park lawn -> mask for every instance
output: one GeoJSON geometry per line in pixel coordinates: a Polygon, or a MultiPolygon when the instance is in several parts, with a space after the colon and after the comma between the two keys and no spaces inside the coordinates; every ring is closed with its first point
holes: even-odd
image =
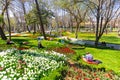
{"type": "MultiPolygon", "coordinates": [[[[0,48],[4,48],[5,48],[5,47],[2,47],[6,45],[6,50],[8,48],[9,48],[13,46],[15,45],[19,47],[20,43],[23,42],[27,42],[29,43],[25,46],[27,46],[31,48],[37,48],[38,44],[38,42],[37,38],[29,37],[23,37],[19,36],[21,37],[12,37],[12,41],[16,44],[11,45],[7,45],[6,44],[6,41],[0,39],[0,45],[3,45],[3,46],[0,48]],[[11,46],[9,47],[8,46],[9,46],[11,46]]],[[[42,40],[41,42],[44,47],[48,49],[48,48],[52,48],[57,47],[64,46],[64,44],[62,44],[56,41],[54,41],[42,40]]],[[[24,46],[24,45],[23,44],[23,46],[24,46]]]]}
{"type": "MultiPolygon", "coordinates": [[[[98,67],[105,67],[107,71],[108,70],[112,70],[111,69],[117,73],[120,74],[120,63],[119,65],[120,59],[120,55],[118,55],[119,51],[118,50],[104,49],[100,49],[89,47],[84,48],[86,49],[76,49],[78,50],[73,49],[77,52],[76,53],[75,55],[82,55],[86,53],[86,52],[90,52],[94,57],[94,58],[102,61],[103,63],[97,66],[89,65],[88,63],[87,65],[91,66],[95,67],[93,66],[98,67]]],[[[19,44],[19,42],[25,41],[29,42],[28,46],[30,46],[32,48],[37,49],[37,46],[38,42],[36,38],[26,37],[12,37],[12,40],[17,44],[19,44]]],[[[64,46],[63,44],[59,43],[56,41],[49,41],[43,40],[42,43],[44,47],[47,47],[44,49],[48,48],[57,47],[64,46]]],[[[3,45],[5,44],[5,41],[1,40],[0,41],[1,43],[0,44],[3,45]]],[[[87,63],[85,63],[81,60],[78,60],[84,64],[85,64],[87,63]]],[[[10,47],[11,46],[7,47],[4,49],[10,48],[10,47]]],[[[73,55],[71,58],[72,60],[73,55]]]]}
{"type": "MultiPolygon", "coordinates": [[[[104,34],[103,34],[102,38],[101,36],[100,42],[103,42],[104,41],[109,43],[120,44],[120,36],[119,38],[117,32],[110,32],[112,33],[104,34]]],[[[88,40],[93,40],[94,42],[95,38],[95,33],[85,32],[79,32],[78,37],[79,39],[88,40]]],[[[75,37],[74,33],[71,34],[67,36],[70,37],[74,37],[75,39],[75,37]]]]}
{"type": "Polygon", "coordinates": [[[7,50],[5,49],[11,48],[11,45],[6,45],[6,41],[1,39],[0,37],[0,51],[7,50]]]}
{"type": "Polygon", "coordinates": [[[17,44],[21,43],[22,42],[28,42],[28,45],[31,47],[36,47],[38,43],[37,38],[27,37],[12,37],[12,41],[13,41],[17,44]]]}
{"type": "Polygon", "coordinates": [[[106,68],[106,70],[112,70],[116,72],[116,73],[120,75],[120,66],[119,61],[120,63],[120,58],[119,51],[118,50],[104,49],[100,49],[89,47],[88,47],[84,49],[79,50],[81,49],[77,50],[76,51],[77,55],[82,55],[86,53],[86,52],[90,52],[94,57],[94,59],[98,59],[98,60],[102,61],[102,64],[97,65],[93,65],[85,63],[83,60],[78,60],[84,64],[86,64],[93,67],[99,67],[97,68],[102,67],[106,68]]]}
{"type": "Polygon", "coordinates": [[[0,44],[5,44],[5,40],[2,40],[0,37],[0,44]]]}
{"type": "MultiPolygon", "coordinates": [[[[37,48],[36,47],[38,46],[38,42],[37,38],[25,37],[13,37],[12,40],[18,44],[20,43],[18,42],[24,42],[25,41],[29,43],[28,46],[33,47],[37,48]]],[[[64,45],[55,41],[42,40],[41,42],[42,44],[45,48],[49,48],[62,46],[64,45]]]]}

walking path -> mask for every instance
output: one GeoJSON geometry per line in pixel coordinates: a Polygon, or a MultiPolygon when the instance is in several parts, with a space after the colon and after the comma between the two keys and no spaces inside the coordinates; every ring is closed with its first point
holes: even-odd
{"type": "MultiPolygon", "coordinates": [[[[94,46],[95,42],[91,40],[81,40],[73,38],[70,38],[71,41],[69,42],[76,44],[84,45],[85,44],[94,46]]],[[[104,42],[106,43],[104,44],[103,45],[101,41],[100,43],[99,41],[98,46],[110,47],[109,48],[113,49],[120,50],[120,44],[116,44],[104,42]]],[[[63,39],[68,40],[66,36],[62,36],[64,37],[60,37],[58,38],[63,39]]]]}

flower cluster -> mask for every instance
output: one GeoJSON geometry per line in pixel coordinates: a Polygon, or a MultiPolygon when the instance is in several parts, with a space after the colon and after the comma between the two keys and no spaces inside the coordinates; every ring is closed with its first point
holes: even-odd
{"type": "Polygon", "coordinates": [[[63,55],[52,51],[50,52],[44,51],[40,52],[34,51],[25,51],[11,50],[11,52],[9,54],[2,56],[2,61],[0,63],[0,80],[2,79],[5,80],[30,80],[28,79],[33,80],[40,79],[42,77],[49,75],[49,72],[53,71],[54,70],[55,70],[61,66],[63,66],[65,63],[65,59],[67,58],[63,55]]]}
{"type": "Polygon", "coordinates": [[[13,51],[15,49],[10,49],[0,52],[0,56],[3,56],[13,51]]]}
{"type": "Polygon", "coordinates": [[[61,53],[68,54],[72,54],[70,53],[74,54],[75,52],[75,51],[67,47],[62,47],[60,48],[55,48],[54,51],[61,53]]]}
{"type": "Polygon", "coordinates": [[[111,71],[107,72],[99,71],[101,70],[96,71],[92,71],[87,69],[82,69],[72,66],[74,67],[71,67],[67,73],[67,75],[65,79],[66,80],[119,80],[120,78],[111,71]]]}

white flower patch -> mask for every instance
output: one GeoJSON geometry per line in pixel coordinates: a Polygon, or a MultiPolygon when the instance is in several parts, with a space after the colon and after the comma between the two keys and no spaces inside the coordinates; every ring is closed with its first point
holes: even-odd
{"type": "Polygon", "coordinates": [[[39,75],[42,76],[47,76],[48,72],[49,71],[50,71],[54,70],[58,68],[64,64],[65,64],[65,60],[67,59],[65,55],[57,53],[58,52],[50,51],[44,51],[38,52],[35,50],[28,50],[22,51],[20,52],[14,49],[10,50],[9,50],[2,52],[6,54],[5,55],[0,57],[4,58],[2,59],[4,60],[0,61],[0,67],[3,67],[3,69],[4,70],[0,71],[0,80],[24,80],[31,79],[36,80],[36,79],[39,75]],[[18,62],[18,61],[20,56],[22,57],[24,62],[26,63],[24,64],[18,62]],[[25,54],[20,54],[23,53],[25,54]]]}
{"type": "Polygon", "coordinates": [[[3,56],[7,54],[12,52],[12,51],[16,49],[8,49],[8,50],[0,52],[0,56],[3,56]]]}
{"type": "Polygon", "coordinates": [[[3,56],[7,54],[7,52],[6,51],[2,51],[1,53],[0,51],[0,56],[3,56]]]}

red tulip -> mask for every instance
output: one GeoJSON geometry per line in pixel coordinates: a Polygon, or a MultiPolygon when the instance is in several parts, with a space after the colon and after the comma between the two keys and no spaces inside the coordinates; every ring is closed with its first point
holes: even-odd
{"type": "Polygon", "coordinates": [[[0,71],[4,70],[3,69],[3,67],[0,67],[0,71]]]}
{"type": "Polygon", "coordinates": [[[79,76],[74,77],[76,78],[76,80],[80,79],[79,78],[79,76]]]}
{"type": "Polygon", "coordinates": [[[79,69],[78,72],[81,73],[82,73],[82,70],[79,69]]]}
{"type": "Polygon", "coordinates": [[[18,63],[22,63],[22,60],[18,60],[18,63]]]}
{"type": "Polygon", "coordinates": [[[92,80],[89,78],[84,78],[84,80],[92,80]]]}
{"type": "Polygon", "coordinates": [[[95,78],[95,80],[100,80],[100,78],[95,78]]]}
{"type": "Polygon", "coordinates": [[[106,72],[105,77],[110,78],[112,79],[112,75],[108,73],[107,74],[106,72]]]}
{"type": "Polygon", "coordinates": [[[86,76],[85,72],[84,74],[83,72],[83,76],[86,76]]]}
{"type": "Polygon", "coordinates": [[[94,77],[95,76],[98,74],[94,73],[94,77]]]}

